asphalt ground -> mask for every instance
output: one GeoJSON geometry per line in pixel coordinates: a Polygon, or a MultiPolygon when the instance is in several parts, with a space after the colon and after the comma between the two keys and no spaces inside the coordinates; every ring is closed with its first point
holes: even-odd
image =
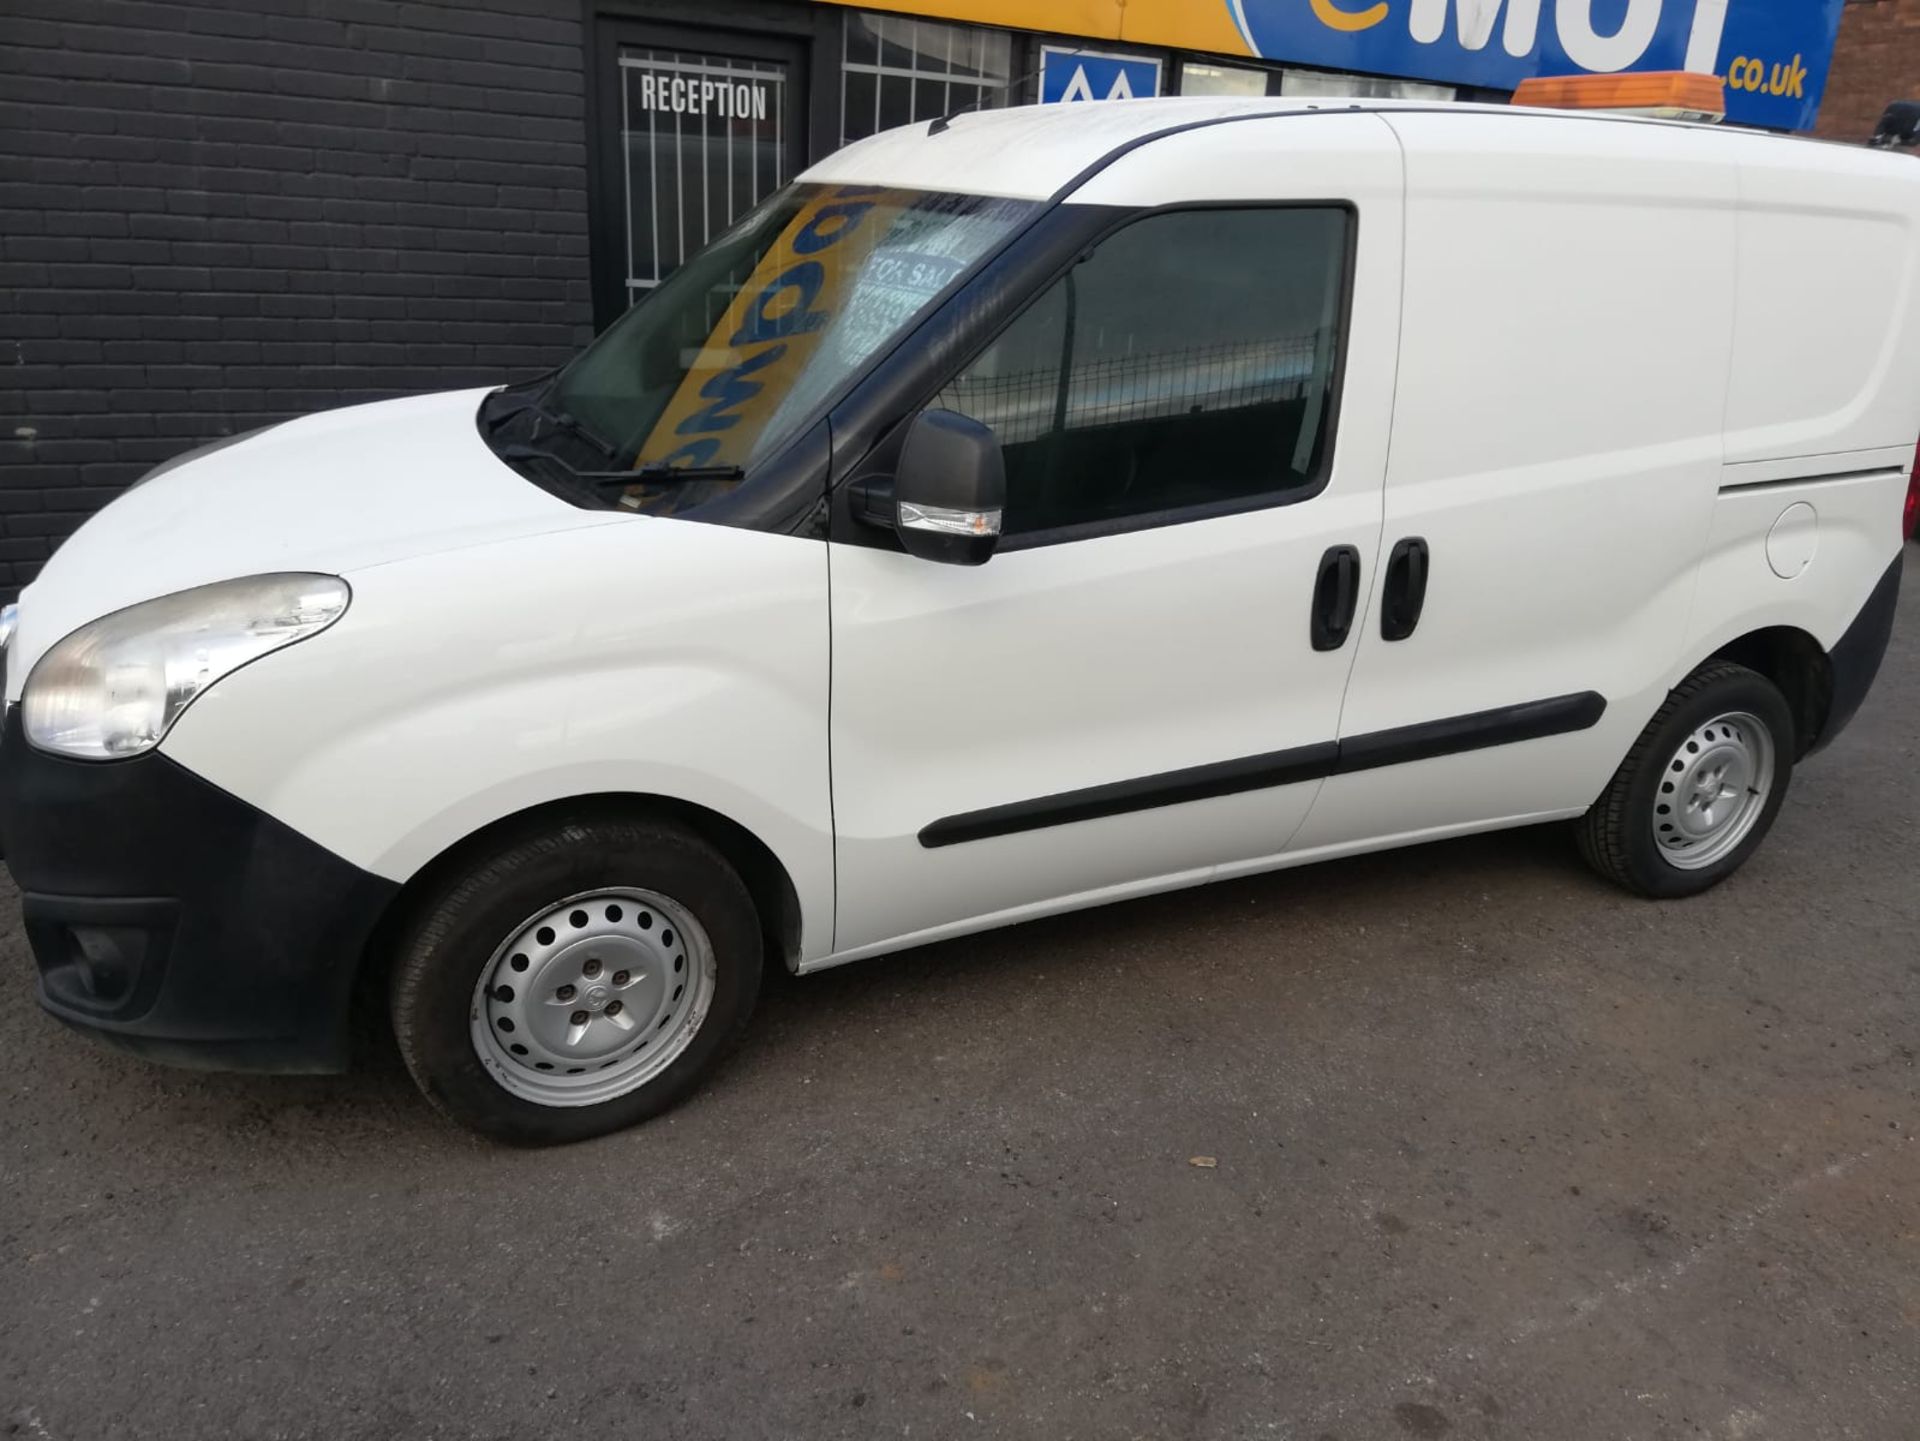
{"type": "Polygon", "coordinates": [[[1702,899],[1657,905],[1620,894],[1584,871],[1561,830],[1517,832],[1342,862],[1061,918],[771,986],[748,1044],[703,1094],[665,1120],[591,1145],[530,1154],[481,1144],[436,1118],[390,1058],[345,1079],[278,1079],[165,1071],[84,1042],[39,1013],[9,889],[0,973],[0,1431],[27,1438],[804,1437],[1791,1438],[1920,1437],[1920,864],[1920,584],[1909,585],[1881,681],[1852,730],[1799,773],[1773,836],[1740,875],[1702,899]]]}

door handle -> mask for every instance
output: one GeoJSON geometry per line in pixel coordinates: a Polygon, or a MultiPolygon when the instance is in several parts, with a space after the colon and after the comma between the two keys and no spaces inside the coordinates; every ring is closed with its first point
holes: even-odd
{"type": "Polygon", "coordinates": [[[1386,569],[1381,616],[1381,637],[1387,641],[1400,641],[1412,635],[1421,616],[1428,582],[1429,554],[1427,543],[1421,537],[1409,537],[1398,541],[1391,551],[1386,569]]]}
{"type": "Polygon", "coordinates": [[[1315,585],[1310,621],[1310,638],[1314,651],[1330,651],[1340,648],[1349,634],[1357,603],[1360,561],[1357,549],[1349,544],[1329,547],[1321,559],[1315,585]]]}

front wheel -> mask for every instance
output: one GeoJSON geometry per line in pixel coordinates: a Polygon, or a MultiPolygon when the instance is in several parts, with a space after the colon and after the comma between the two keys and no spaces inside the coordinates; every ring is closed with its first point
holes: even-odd
{"type": "Polygon", "coordinates": [[[1791,714],[1779,690],[1761,674],[1730,662],[1708,662],[1677,687],[1648,724],[1598,801],[1575,826],[1583,857],[1602,875],[1643,895],[1659,898],[1693,895],[1715,885],[1743,864],[1769,831],[1791,780],[1796,739],[1791,714]]]}
{"type": "Polygon", "coordinates": [[[401,940],[392,989],[393,1027],[409,1071],[428,1098],[456,1121],[489,1136],[526,1145],[579,1140],[629,1126],[669,1108],[697,1086],[743,1029],[757,997],[762,965],[760,931],[751,898],[736,873],[709,844],[687,831],[658,821],[585,815],[508,836],[465,861],[424,899],[401,940]]]}

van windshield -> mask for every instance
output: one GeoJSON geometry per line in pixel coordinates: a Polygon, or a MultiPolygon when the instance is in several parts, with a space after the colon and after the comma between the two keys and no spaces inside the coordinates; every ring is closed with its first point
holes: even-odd
{"type": "Polygon", "coordinates": [[[732,488],[752,463],[791,439],[834,393],[1035,209],[1033,201],[876,187],[792,185],[774,195],[684,265],[568,365],[540,398],[526,436],[557,448],[561,434],[570,435],[572,469],[592,471],[629,509],[677,514],[732,488]],[[632,486],[620,487],[612,472],[641,470],[632,486]]]}

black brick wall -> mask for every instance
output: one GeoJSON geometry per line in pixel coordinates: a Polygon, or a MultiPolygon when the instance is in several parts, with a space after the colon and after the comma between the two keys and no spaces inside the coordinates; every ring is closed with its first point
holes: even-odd
{"type": "Polygon", "coordinates": [[[0,0],[0,599],[10,599],[84,517],[157,462],[202,441],[317,408],[521,376],[556,365],[591,335],[586,200],[587,133],[580,0],[0,0]]]}

